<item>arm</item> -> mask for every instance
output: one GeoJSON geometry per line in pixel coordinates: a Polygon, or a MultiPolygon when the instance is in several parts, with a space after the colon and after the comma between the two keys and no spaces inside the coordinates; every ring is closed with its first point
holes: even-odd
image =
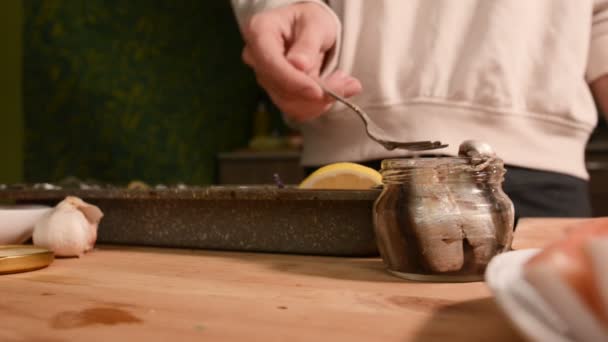
{"type": "Polygon", "coordinates": [[[601,109],[604,113],[608,121],[608,0],[595,0],[594,5],[589,57],[586,75],[587,80],[590,84],[593,94],[601,109]]]}
{"type": "Polygon", "coordinates": [[[591,83],[591,88],[595,98],[601,110],[604,114],[605,119],[608,121],[608,74],[606,74],[591,83]]]}
{"type": "Polygon", "coordinates": [[[339,47],[341,24],[335,13],[322,0],[231,0],[245,43],[242,59],[255,71],[258,82],[267,92],[275,104],[291,119],[302,121],[313,118],[328,110],[334,100],[327,98],[314,80],[322,77],[327,87],[348,97],[360,92],[361,88],[359,81],[335,69],[337,62],[337,51],[339,47]]]}
{"type": "Polygon", "coordinates": [[[325,9],[330,10],[323,1],[319,0],[231,0],[233,10],[237,19],[239,26],[242,28],[246,27],[247,23],[252,16],[258,13],[294,4],[300,2],[314,2],[327,8],[325,9]]]}

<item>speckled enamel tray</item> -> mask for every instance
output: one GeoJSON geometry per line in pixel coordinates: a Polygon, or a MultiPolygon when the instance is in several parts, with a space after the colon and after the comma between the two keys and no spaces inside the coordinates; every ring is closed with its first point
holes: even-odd
{"type": "Polygon", "coordinates": [[[381,190],[306,190],[265,186],[212,186],[208,187],[198,187],[140,190],[128,190],[120,188],[76,190],[61,189],[7,188],[0,191],[0,200],[21,203],[54,204],[69,195],[77,196],[100,207],[105,215],[100,225],[98,239],[102,243],[230,250],[349,256],[377,255],[372,223],[372,206],[381,190]]]}

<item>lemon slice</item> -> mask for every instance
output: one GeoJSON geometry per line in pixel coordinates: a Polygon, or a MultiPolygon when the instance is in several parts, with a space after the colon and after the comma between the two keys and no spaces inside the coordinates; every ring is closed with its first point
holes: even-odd
{"type": "Polygon", "coordinates": [[[320,168],[311,174],[299,184],[299,188],[306,189],[369,189],[375,186],[382,184],[382,178],[379,172],[371,168],[359,164],[346,162],[330,164],[320,168]]]}

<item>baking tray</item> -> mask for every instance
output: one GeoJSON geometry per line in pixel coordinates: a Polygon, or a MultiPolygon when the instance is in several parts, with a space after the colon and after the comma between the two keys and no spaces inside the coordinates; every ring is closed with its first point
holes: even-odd
{"type": "Polygon", "coordinates": [[[86,201],[99,206],[105,215],[100,224],[97,243],[227,250],[345,256],[363,256],[378,255],[373,233],[372,206],[381,190],[308,190],[291,187],[281,188],[274,186],[211,186],[199,187],[133,190],[121,188],[95,189],[50,189],[25,187],[0,189],[0,200],[20,203],[53,205],[70,195],[79,197],[86,201]]]}

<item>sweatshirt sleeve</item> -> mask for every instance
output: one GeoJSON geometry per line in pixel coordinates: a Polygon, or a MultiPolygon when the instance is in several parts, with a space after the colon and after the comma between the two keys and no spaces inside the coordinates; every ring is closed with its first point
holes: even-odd
{"type": "Polygon", "coordinates": [[[334,46],[330,51],[326,58],[326,62],[321,74],[325,76],[335,69],[337,65],[339,53],[339,49],[341,44],[341,35],[342,25],[336,13],[322,0],[231,0],[232,6],[234,12],[241,31],[246,25],[250,17],[257,13],[268,10],[301,2],[311,2],[317,4],[326,10],[330,14],[337,26],[337,31],[336,42],[334,46]]]}
{"type": "Polygon", "coordinates": [[[594,5],[592,23],[590,46],[586,76],[588,82],[592,82],[601,76],[608,74],[608,0],[595,0],[594,5]]]}

